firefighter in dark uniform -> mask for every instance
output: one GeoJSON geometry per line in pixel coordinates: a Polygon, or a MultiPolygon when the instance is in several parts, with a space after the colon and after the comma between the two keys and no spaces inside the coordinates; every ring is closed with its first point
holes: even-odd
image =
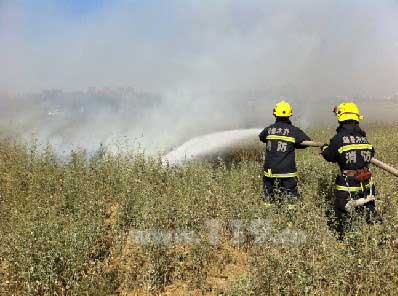
{"type": "Polygon", "coordinates": [[[335,196],[335,211],[337,219],[337,230],[341,238],[344,234],[344,232],[350,230],[351,224],[352,212],[363,213],[368,223],[373,223],[380,220],[377,215],[374,196],[375,194],[375,187],[372,181],[371,173],[368,167],[371,159],[374,155],[375,151],[373,147],[368,141],[365,132],[359,127],[359,120],[363,119],[356,104],[350,102],[341,104],[333,110],[337,117],[339,124],[336,135],[331,139],[329,145],[322,146],[321,151],[322,156],[329,162],[338,163],[340,172],[336,179],[335,196]]]}
{"type": "Polygon", "coordinates": [[[303,131],[293,125],[289,119],[292,114],[292,109],[289,103],[282,101],[275,105],[273,113],[276,119],[275,123],[265,128],[259,135],[260,141],[266,143],[266,153],[264,165],[263,185],[264,191],[264,199],[265,205],[270,205],[276,202],[281,202],[289,204],[295,204],[299,198],[297,171],[295,157],[295,149],[302,149],[307,147],[299,144],[310,139],[303,131]],[[275,194],[278,190],[281,194],[275,194]]]}

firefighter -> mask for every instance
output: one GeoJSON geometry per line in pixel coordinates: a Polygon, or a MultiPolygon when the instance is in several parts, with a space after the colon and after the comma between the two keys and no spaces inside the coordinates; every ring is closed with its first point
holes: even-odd
{"type": "Polygon", "coordinates": [[[353,212],[361,213],[365,214],[366,222],[371,223],[378,221],[374,198],[375,192],[375,186],[372,181],[371,173],[368,167],[371,159],[374,156],[375,150],[366,137],[366,133],[359,127],[359,121],[364,117],[360,115],[360,111],[356,104],[352,102],[345,102],[334,108],[334,112],[337,117],[339,124],[336,135],[331,139],[329,145],[324,145],[321,149],[321,154],[327,162],[338,163],[340,170],[335,182],[335,201],[334,206],[337,219],[337,228],[338,234],[342,237],[346,231],[351,228],[351,220],[353,212]]]}
{"type": "Polygon", "coordinates": [[[295,149],[302,149],[307,147],[299,144],[310,139],[302,130],[292,124],[290,118],[293,114],[291,105],[285,101],[281,101],[274,106],[273,114],[276,119],[274,124],[267,127],[259,134],[259,139],[266,144],[266,153],[264,165],[263,185],[264,193],[264,202],[267,207],[276,202],[281,202],[289,204],[295,204],[299,198],[297,171],[295,157],[295,149]],[[281,194],[275,194],[278,190],[281,194]]]}

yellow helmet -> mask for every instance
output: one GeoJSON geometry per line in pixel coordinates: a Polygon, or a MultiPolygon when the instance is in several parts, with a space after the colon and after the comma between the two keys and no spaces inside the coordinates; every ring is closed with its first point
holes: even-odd
{"type": "Polygon", "coordinates": [[[284,101],[279,101],[275,106],[273,112],[274,116],[279,117],[289,117],[293,114],[291,105],[288,102],[284,101]]]}
{"type": "Polygon", "coordinates": [[[336,115],[339,122],[350,120],[358,121],[363,119],[363,115],[360,115],[360,111],[358,107],[355,103],[351,102],[346,102],[342,103],[338,106],[334,108],[334,112],[336,115]]]}

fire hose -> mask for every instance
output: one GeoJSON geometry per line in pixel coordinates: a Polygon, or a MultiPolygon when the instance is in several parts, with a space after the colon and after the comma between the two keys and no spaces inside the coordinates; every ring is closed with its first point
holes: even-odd
{"type": "MultiPolygon", "coordinates": [[[[373,158],[370,161],[370,163],[392,174],[393,175],[398,177],[398,170],[391,166],[377,159],[373,158]]],[[[305,146],[314,147],[321,147],[326,144],[321,142],[309,141],[303,141],[301,144],[305,146]]]]}

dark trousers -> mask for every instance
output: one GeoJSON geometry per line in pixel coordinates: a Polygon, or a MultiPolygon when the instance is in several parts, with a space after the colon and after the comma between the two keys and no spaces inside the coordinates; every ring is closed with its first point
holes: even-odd
{"type": "MultiPolygon", "coordinates": [[[[351,200],[354,199],[364,198],[370,194],[375,195],[375,187],[372,183],[367,189],[366,187],[369,183],[369,181],[362,182],[363,190],[355,192],[351,192],[340,190],[335,190],[335,204],[334,208],[337,220],[336,230],[341,238],[343,237],[345,232],[352,230],[352,224],[354,216],[360,218],[364,218],[367,224],[371,224],[380,223],[382,222],[381,218],[377,212],[376,209],[375,201],[371,201],[361,206],[356,207],[353,212],[348,212],[346,208],[347,203],[351,200]]],[[[338,185],[342,185],[347,182],[349,186],[361,186],[361,183],[351,180],[351,178],[347,180],[343,180],[341,176],[336,178],[336,182],[338,185]]]]}
{"type": "Polygon", "coordinates": [[[282,202],[287,203],[295,203],[299,199],[299,195],[297,183],[297,177],[282,178],[271,178],[264,176],[263,177],[264,201],[268,203],[282,202]]]}

